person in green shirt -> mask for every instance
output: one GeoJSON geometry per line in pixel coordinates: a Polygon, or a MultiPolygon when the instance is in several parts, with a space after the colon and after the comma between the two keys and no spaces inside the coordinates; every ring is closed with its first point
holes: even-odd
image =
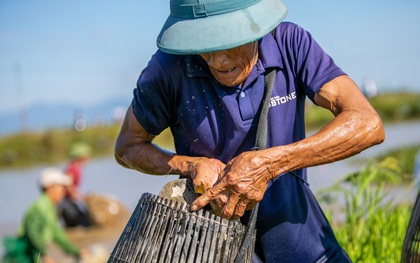
{"type": "Polygon", "coordinates": [[[20,263],[27,262],[39,262],[50,263],[55,261],[48,255],[47,247],[52,243],[56,243],[66,254],[71,255],[78,259],[87,252],[82,253],[78,247],[71,243],[59,222],[57,215],[57,210],[56,205],[65,197],[65,187],[71,183],[69,178],[62,173],[59,169],[53,168],[48,168],[42,171],[39,181],[42,193],[35,202],[30,205],[25,214],[19,230],[19,234],[17,238],[8,237],[4,241],[5,251],[5,255],[3,259],[3,263],[14,262],[20,263]]]}

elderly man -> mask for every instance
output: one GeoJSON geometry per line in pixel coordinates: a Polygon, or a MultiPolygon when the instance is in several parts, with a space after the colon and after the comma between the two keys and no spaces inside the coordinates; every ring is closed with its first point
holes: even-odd
{"type": "Polygon", "coordinates": [[[259,204],[254,262],[350,262],[349,258],[339,245],[327,220],[307,184],[306,167],[328,163],[349,157],[384,140],[384,132],[380,118],[356,85],[321,48],[308,32],[293,23],[283,21],[287,10],[280,0],[200,0],[196,1],[170,0],[170,14],[157,39],[158,50],[152,57],[148,65],[140,75],[131,105],[128,110],[116,144],[116,159],[123,166],[154,175],[176,174],[193,178],[196,191],[204,193],[191,206],[191,210],[197,210],[212,202],[220,206],[222,216],[229,219],[247,216],[248,210],[259,204]],[[276,71],[267,119],[267,149],[253,151],[267,72],[276,71]],[[334,113],[335,118],[315,134],[306,138],[304,123],[305,98],[334,113]],[[152,144],[153,138],[169,126],[174,138],[176,153],[171,153],[152,144]]]}

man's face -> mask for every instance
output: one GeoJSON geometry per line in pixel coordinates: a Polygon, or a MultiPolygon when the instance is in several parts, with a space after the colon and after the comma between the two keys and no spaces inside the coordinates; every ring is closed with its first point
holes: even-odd
{"type": "Polygon", "coordinates": [[[214,78],[222,85],[229,87],[241,85],[250,73],[258,58],[258,41],[254,42],[237,47],[231,49],[199,54],[207,63],[214,78]]]}

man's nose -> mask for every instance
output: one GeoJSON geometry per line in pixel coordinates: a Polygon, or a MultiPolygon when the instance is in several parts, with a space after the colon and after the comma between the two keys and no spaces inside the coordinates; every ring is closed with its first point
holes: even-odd
{"type": "Polygon", "coordinates": [[[228,63],[229,59],[229,57],[226,51],[215,51],[217,52],[213,52],[210,54],[210,58],[208,62],[208,65],[212,67],[217,68],[224,65],[228,63]]]}

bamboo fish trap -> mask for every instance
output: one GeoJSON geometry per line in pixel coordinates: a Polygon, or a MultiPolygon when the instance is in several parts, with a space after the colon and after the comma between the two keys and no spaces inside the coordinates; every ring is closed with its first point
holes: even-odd
{"type": "MultiPolygon", "coordinates": [[[[193,263],[197,262],[222,263],[234,262],[246,233],[246,227],[238,220],[230,221],[203,210],[196,212],[189,212],[185,203],[175,201],[148,193],[143,193],[136,207],[111,254],[108,262],[163,262],[167,263],[184,262],[193,263]]],[[[244,256],[245,260],[240,262],[251,262],[254,248],[255,232],[253,228],[251,243],[246,250],[244,256]]]]}

